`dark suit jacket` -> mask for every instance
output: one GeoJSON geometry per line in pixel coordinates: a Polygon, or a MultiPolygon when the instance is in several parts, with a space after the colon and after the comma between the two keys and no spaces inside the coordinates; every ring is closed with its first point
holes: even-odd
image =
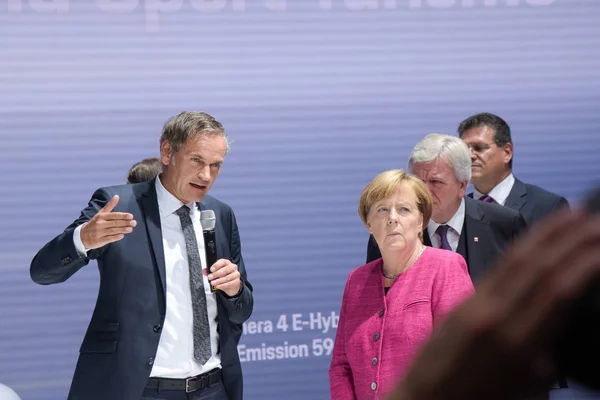
{"type": "Polygon", "coordinates": [[[523,216],[528,226],[534,224],[545,216],[550,214],[558,208],[564,205],[569,206],[568,202],[565,198],[545,190],[537,186],[525,183],[515,178],[515,182],[511,191],[505,202],[504,206],[519,211],[523,216]]]}
{"type": "MultiPolygon", "coordinates": [[[[468,267],[470,276],[475,284],[492,265],[505,248],[525,227],[525,222],[522,216],[517,212],[495,204],[491,204],[465,197],[465,219],[458,246],[457,252],[464,257],[468,267]]],[[[381,257],[380,251],[372,235],[369,239],[367,254],[367,263],[381,257]]],[[[426,228],[423,233],[423,241],[425,245],[431,246],[431,241],[426,228]]]]}
{"type": "MultiPolygon", "coordinates": [[[[504,206],[517,211],[523,216],[528,226],[531,226],[562,206],[570,207],[568,201],[563,197],[545,190],[535,185],[524,183],[515,177],[515,182],[505,202],[504,206]]],[[[559,377],[560,386],[564,388],[568,387],[565,377],[559,377]]],[[[549,396],[547,392],[535,397],[536,400],[548,399],[549,396]]],[[[469,196],[473,196],[472,192],[469,196]]]]}
{"type": "MultiPolygon", "coordinates": [[[[103,188],[96,191],[79,218],[40,250],[33,260],[30,269],[32,279],[39,284],[51,284],[63,282],[93,259],[97,260],[100,276],[100,284],[97,302],[86,334],[80,349],[80,354],[68,398],[74,400],[124,400],[139,399],[148,380],[158,346],[166,311],[165,263],[160,220],[154,180],[144,183],[103,188]],[[116,193],[121,197],[115,211],[132,213],[138,225],[121,240],[88,252],[88,257],[79,257],[73,242],[73,234],[76,227],[91,219],[116,193]]],[[[227,259],[236,264],[242,277],[243,289],[239,296],[228,298],[221,293],[217,293],[219,342],[224,384],[230,400],[242,400],[242,373],[237,347],[242,331],[242,323],[249,318],[253,308],[252,285],[247,281],[236,221],[231,207],[207,195],[199,205],[200,209],[211,209],[215,211],[217,223],[215,230],[218,257],[227,259]]]]}

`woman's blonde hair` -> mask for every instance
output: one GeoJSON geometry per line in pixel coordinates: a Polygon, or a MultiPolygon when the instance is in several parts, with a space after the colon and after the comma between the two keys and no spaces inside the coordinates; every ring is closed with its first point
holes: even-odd
{"type": "MultiPolygon", "coordinates": [[[[364,189],[359,200],[358,214],[365,225],[367,225],[367,216],[373,204],[390,196],[403,187],[408,187],[412,189],[417,199],[417,207],[423,218],[423,229],[427,226],[432,213],[432,201],[430,193],[423,182],[416,176],[405,173],[403,170],[397,169],[393,170],[388,170],[376,176],[364,189]]],[[[419,236],[422,241],[422,231],[419,236]]]]}

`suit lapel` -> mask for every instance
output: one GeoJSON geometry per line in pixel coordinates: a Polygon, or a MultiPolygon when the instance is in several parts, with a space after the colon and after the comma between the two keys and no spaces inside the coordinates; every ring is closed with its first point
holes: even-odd
{"type": "Polygon", "coordinates": [[[466,253],[470,272],[473,282],[483,274],[485,267],[484,262],[486,258],[484,253],[485,245],[482,241],[489,237],[486,223],[482,221],[484,216],[483,212],[479,206],[478,200],[474,200],[469,198],[465,198],[465,213],[464,236],[466,247],[466,253]]]}
{"type": "Polygon", "coordinates": [[[526,185],[521,181],[515,178],[515,181],[511,190],[504,204],[504,206],[508,207],[519,212],[526,202],[527,190],[526,185]]]}
{"type": "Polygon", "coordinates": [[[166,298],[166,273],[164,252],[161,227],[157,196],[156,193],[155,181],[152,181],[147,191],[142,193],[141,202],[144,214],[144,218],[149,240],[160,279],[162,287],[162,291],[166,298]]]}
{"type": "Polygon", "coordinates": [[[468,265],[469,264],[468,255],[466,244],[467,231],[466,224],[466,216],[465,218],[465,222],[463,222],[463,226],[462,228],[461,235],[460,235],[457,247],[456,252],[462,256],[467,264],[468,265]]]}

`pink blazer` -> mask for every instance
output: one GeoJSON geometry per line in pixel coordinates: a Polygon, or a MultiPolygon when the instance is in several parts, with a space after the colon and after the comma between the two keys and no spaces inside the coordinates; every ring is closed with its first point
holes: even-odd
{"type": "Polygon", "coordinates": [[[346,283],[329,374],[331,400],[353,400],[382,399],[391,392],[406,370],[419,348],[429,336],[433,327],[453,308],[475,291],[464,260],[458,253],[427,247],[415,264],[394,281],[387,295],[384,294],[384,279],[381,269],[383,262],[381,258],[360,267],[351,272],[346,283]]]}

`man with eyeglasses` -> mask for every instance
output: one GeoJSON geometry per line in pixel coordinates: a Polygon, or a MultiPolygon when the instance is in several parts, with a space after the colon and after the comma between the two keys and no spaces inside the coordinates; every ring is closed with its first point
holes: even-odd
{"type": "MultiPolygon", "coordinates": [[[[520,212],[529,227],[562,206],[569,207],[568,201],[563,197],[531,184],[526,184],[512,175],[513,147],[509,125],[500,117],[490,113],[479,113],[468,118],[461,122],[458,128],[458,135],[468,146],[471,154],[472,166],[471,182],[474,187],[474,192],[470,196],[481,201],[499,204],[520,212]]],[[[563,376],[559,376],[550,389],[561,389],[569,387],[566,380],[563,376]]],[[[550,394],[546,393],[535,399],[548,399],[550,394]]]]}
{"type": "Polygon", "coordinates": [[[524,183],[512,175],[513,147],[510,128],[506,122],[500,117],[490,113],[481,113],[472,116],[461,122],[458,128],[459,137],[465,142],[471,151],[472,167],[471,182],[474,186],[473,198],[480,200],[500,204],[520,212],[526,221],[528,226],[538,221],[561,206],[569,206],[565,198],[534,185],[524,183]]]}

